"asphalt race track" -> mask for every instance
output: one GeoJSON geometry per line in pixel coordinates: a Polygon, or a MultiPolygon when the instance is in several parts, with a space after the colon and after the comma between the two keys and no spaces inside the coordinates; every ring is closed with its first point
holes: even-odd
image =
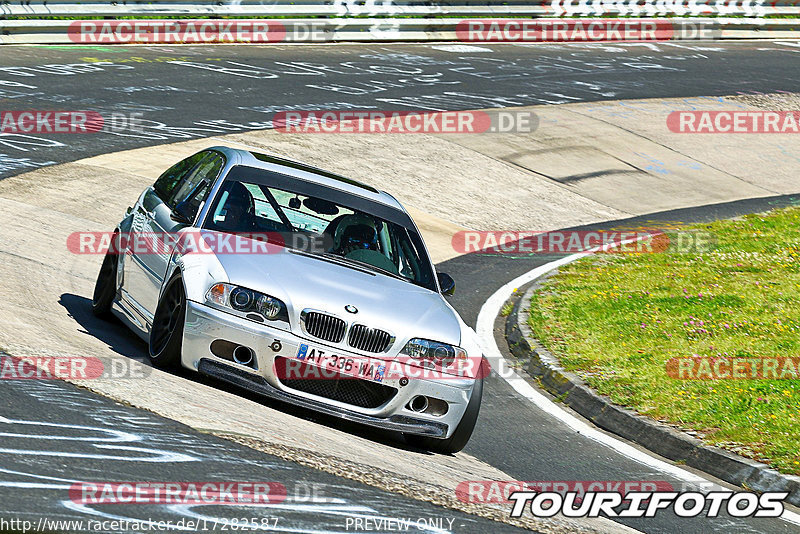
{"type": "MultiPolygon", "coordinates": [[[[169,521],[177,525],[181,521],[202,521],[197,527],[184,529],[190,532],[211,531],[236,530],[235,518],[279,531],[345,531],[347,518],[407,518],[417,531],[417,525],[428,527],[419,530],[435,533],[442,528],[463,531],[520,532],[517,528],[414,500],[278,459],[226,440],[205,434],[141,410],[133,409],[59,381],[20,381],[2,388],[3,416],[0,420],[4,461],[0,473],[3,514],[37,525],[40,519],[72,521],[86,520],[169,521]],[[97,504],[73,500],[69,489],[79,482],[109,480],[210,481],[222,478],[229,481],[256,482],[268,480],[280,483],[285,489],[285,500],[268,506],[239,504],[233,508],[229,505],[97,504]]],[[[53,522],[39,531],[60,531],[53,522]]]]}
{"type": "MultiPolygon", "coordinates": [[[[274,113],[281,110],[348,109],[405,110],[469,109],[639,98],[717,96],[744,93],[795,91],[800,84],[800,47],[782,43],[755,42],[723,43],[706,42],[611,45],[474,46],[459,48],[448,45],[170,46],[54,46],[4,47],[0,49],[0,110],[87,109],[103,113],[140,113],[146,128],[88,135],[0,134],[0,178],[52,164],[125,149],[269,127],[274,113]]],[[[76,480],[143,480],[150,479],[205,480],[217,477],[282,481],[291,492],[299,481],[316,484],[337,501],[320,506],[299,500],[281,511],[281,524],[324,531],[345,529],[344,516],[357,512],[376,516],[454,519],[453,532],[499,532],[512,527],[417,501],[286,462],[129,407],[122,406],[68,384],[9,381],[0,386],[2,449],[7,460],[0,469],[3,513],[17,517],[84,518],[96,513],[62,501],[64,487],[76,480]],[[145,448],[114,454],[84,440],[45,441],[41,436],[54,434],[53,427],[37,427],[19,421],[76,425],[58,430],[58,436],[85,427],[97,427],[96,436],[109,436],[112,430],[136,433],[140,438],[130,447],[145,448]],[[103,459],[103,454],[153,458],[171,454],[192,459],[166,464],[103,459]],[[68,469],[54,459],[73,453],[68,469]],[[19,455],[21,450],[38,451],[40,455],[19,455]]],[[[588,480],[667,481],[679,488],[682,483],[567,429],[518,395],[501,379],[493,375],[487,382],[478,427],[465,451],[521,480],[588,480]]],[[[484,302],[500,285],[554,258],[540,256],[518,259],[471,255],[454,258],[436,267],[454,276],[459,287],[451,302],[472,327],[484,302]]],[[[780,520],[683,519],[663,514],[653,519],[627,520],[623,524],[648,533],[759,532],[797,532],[800,527],[780,520]]],[[[648,215],[647,220],[704,221],[797,203],[793,196],[736,202],[648,215]]],[[[212,517],[220,511],[152,508],[135,512],[153,518],[212,517]]],[[[118,326],[110,331],[121,353],[144,350],[144,346],[118,326]]],[[[123,516],[130,511],[103,509],[107,514],[123,516]]]]}
{"type": "Polygon", "coordinates": [[[465,51],[450,51],[454,45],[352,45],[171,47],[167,46],[72,46],[4,47],[0,56],[0,100],[3,110],[49,109],[93,110],[106,116],[112,113],[140,113],[144,130],[86,135],[11,134],[0,136],[0,176],[14,174],[53,162],[61,163],[117,150],[269,127],[275,111],[344,109],[413,110],[475,109],[618,99],[711,96],[763,92],[794,91],[800,81],[800,69],[795,68],[800,48],[787,44],[759,42],[731,43],[640,43],[605,45],[471,46],[465,51]]]}

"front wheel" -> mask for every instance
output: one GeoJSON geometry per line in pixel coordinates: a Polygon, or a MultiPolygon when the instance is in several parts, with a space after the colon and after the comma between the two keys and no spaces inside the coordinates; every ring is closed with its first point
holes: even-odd
{"type": "Polygon", "coordinates": [[[176,277],[169,284],[162,296],[157,307],[150,334],[149,343],[149,355],[152,362],[156,367],[167,368],[175,367],[180,360],[182,347],[182,341],[185,318],[186,302],[182,280],[176,277]]]}
{"type": "Polygon", "coordinates": [[[476,380],[472,395],[462,418],[452,435],[448,438],[442,439],[416,435],[406,435],[406,441],[415,446],[434,452],[444,454],[452,454],[461,451],[467,444],[473,432],[478,417],[482,397],[483,383],[482,377],[476,380]]]}
{"type": "Polygon", "coordinates": [[[104,258],[96,282],[92,299],[92,313],[97,317],[106,319],[110,317],[112,304],[116,294],[118,255],[113,253],[110,248],[104,258]]]}

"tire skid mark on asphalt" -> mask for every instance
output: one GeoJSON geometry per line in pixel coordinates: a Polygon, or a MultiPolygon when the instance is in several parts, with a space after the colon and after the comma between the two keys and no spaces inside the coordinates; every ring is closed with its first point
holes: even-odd
{"type": "Polygon", "coordinates": [[[22,449],[4,448],[0,448],[0,453],[36,456],[55,456],[69,458],[76,458],[106,460],[116,460],[138,462],[170,463],[196,461],[195,457],[183,453],[154,450],[138,447],[101,445],[94,445],[96,448],[145,453],[153,453],[157,455],[148,457],[144,456],[136,457],[107,455],[88,453],[78,453],[58,451],[26,450],[22,449]]]}
{"type": "Polygon", "coordinates": [[[96,431],[101,434],[105,433],[114,436],[105,438],[88,436],[70,436],[21,434],[8,432],[0,432],[0,437],[21,437],[32,439],[64,440],[87,441],[114,442],[123,442],[140,441],[143,437],[126,432],[83,425],[77,425],[37,421],[21,420],[2,418],[0,424],[44,426],[51,427],[96,431]]]}

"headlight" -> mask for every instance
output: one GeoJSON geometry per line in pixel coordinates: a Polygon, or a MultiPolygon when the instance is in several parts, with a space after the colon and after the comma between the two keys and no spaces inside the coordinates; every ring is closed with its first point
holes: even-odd
{"type": "Polygon", "coordinates": [[[428,366],[432,364],[443,368],[452,367],[459,369],[463,363],[467,361],[467,354],[465,350],[459,347],[426,339],[414,338],[409,341],[400,353],[419,361],[421,366],[428,366]]]}
{"type": "Polygon", "coordinates": [[[255,313],[270,321],[280,321],[289,322],[287,307],[280,299],[249,289],[224,283],[219,283],[214,285],[207,291],[206,298],[207,303],[233,310],[245,314],[255,313]]]}

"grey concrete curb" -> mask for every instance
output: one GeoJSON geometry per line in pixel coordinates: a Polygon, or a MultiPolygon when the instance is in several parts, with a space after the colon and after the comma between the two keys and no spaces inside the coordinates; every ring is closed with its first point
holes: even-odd
{"type": "Polygon", "coordinates": [[[596,393],[578,376],[562,368],[558,359],[545,348],[534,338],[526,320],[529,314],[531,295],[538,285],[534,283],[514,304],[513,309],[506,320],[505,333],[512,355],[522,360],[529,359],[527,371],[545,389],[567,405],[597,426],[643,446],[649,450],[666,458],[698,469],[727,482],[755,491],[789,491],[786,502],[800,506],[800,477],[781,474],[767,465],[706,444],[670,427],[613,404],[609,399],[596,393]]]}

